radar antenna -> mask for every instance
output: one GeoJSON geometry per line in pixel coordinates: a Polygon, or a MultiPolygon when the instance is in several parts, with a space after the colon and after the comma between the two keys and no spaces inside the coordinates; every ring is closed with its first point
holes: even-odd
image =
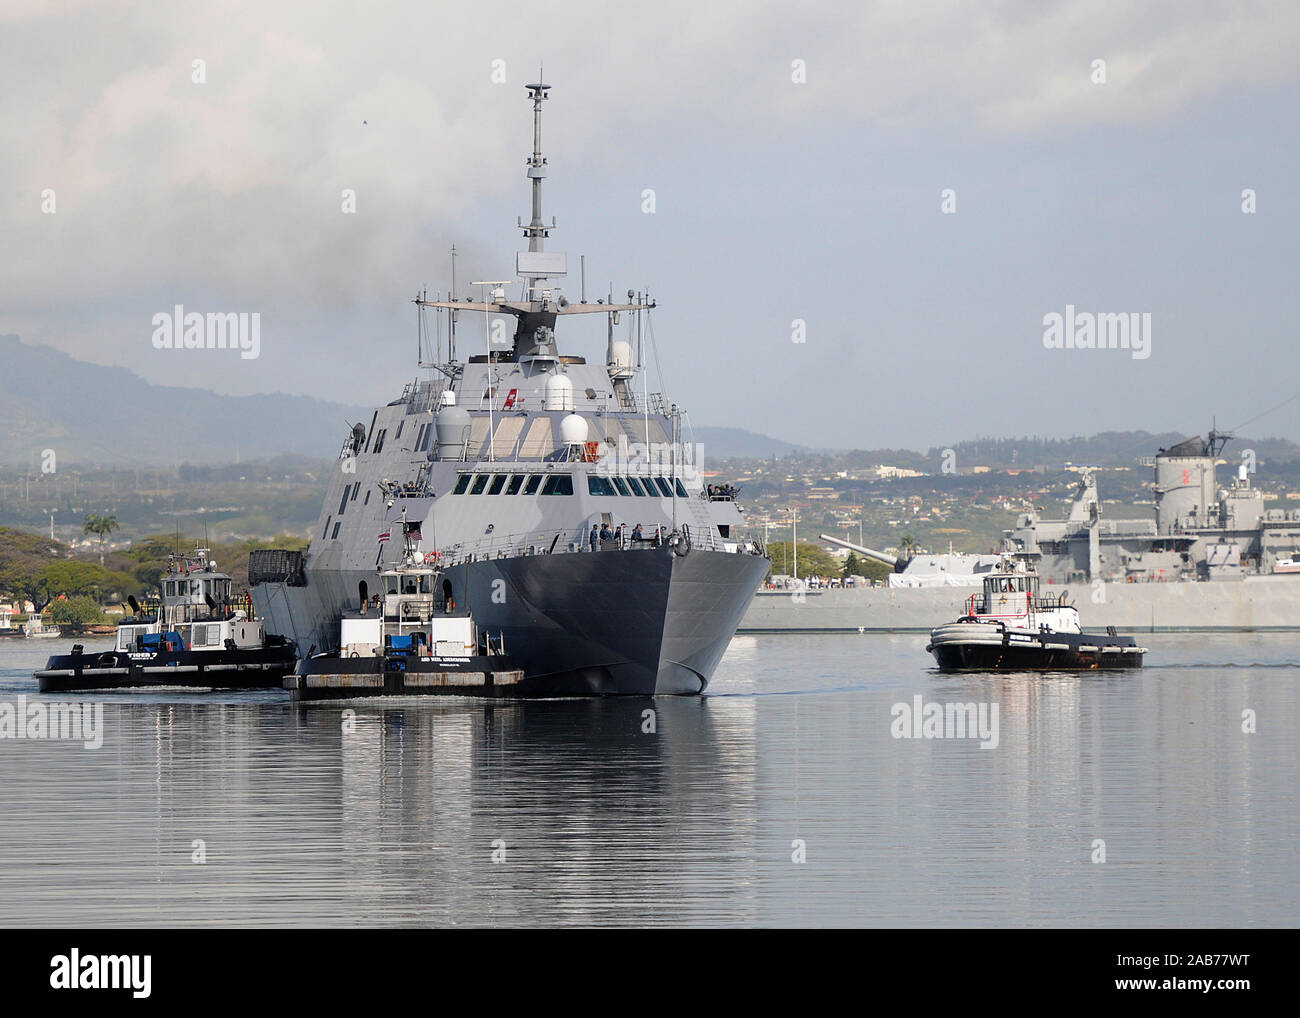
{"type": "Polygon", "coordinates": [[[528,251],[533,252],[542,252],[544,239],[548,236],[550,228],[546,227],[541,218],[541,200],[542,182],[547,175],[547,161],[541,151],[541,119],[542,103],[549,98],[549,85],[541,82],[541,68],[539,68],[539,81],[525,86],[533,102],[534,120],[534,135],[533,152],[527,164],[527,175],[531,182],[531,220],[529,226],[522,229],[528,240],[528,251]]]}

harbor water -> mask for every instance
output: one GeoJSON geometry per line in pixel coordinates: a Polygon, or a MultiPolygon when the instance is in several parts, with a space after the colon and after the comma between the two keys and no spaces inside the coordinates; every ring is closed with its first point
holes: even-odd
{"type": "Polygon", "coordinates": [[[459,925],[1274,926],[1300,923],[1294,856],[1300,832],[1300,642],[1293,633],[1147,635],[1148,663],[1139,673],[945,676],[934,671],[921,634],[737,636],[704,697],[488,702],[455,698],[291,705],[283,693],[166,693],[39,697],[31,672],[72,640],[0,641],[0,708],[33,716],[56,700],[102,706],[101,745],[0,731],[0,924],[8,926],[256,926],[459,925]],[[975,704],[983,730],[924,730],[912,710],[975,704]]]}

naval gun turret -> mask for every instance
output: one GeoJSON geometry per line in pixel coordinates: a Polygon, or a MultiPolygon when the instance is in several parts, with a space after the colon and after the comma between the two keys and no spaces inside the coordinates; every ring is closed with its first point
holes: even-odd
{"type": "Polygon", "coordinates": [[[895,574],[889,578],[889,586],[979,586],[983,576],[997,567],[1004,556],[997,554],[984,555],[952,552],[933,554],[914,554],[896,558],[887,554],[825,534],[819,534],[819,539],[829,544],[844,548],[889,566],[895,574]]]}

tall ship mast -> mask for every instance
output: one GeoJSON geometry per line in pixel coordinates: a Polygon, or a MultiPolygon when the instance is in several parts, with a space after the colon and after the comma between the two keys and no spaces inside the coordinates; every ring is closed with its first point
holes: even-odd
{"type": "Polygon", "coordinates": [[[347,434],[307,554],[259,550],[250,559],[251,596],[271,631],[291,637],[305,654],[339,651],[339,617],[371,599],[377,571],[409,548],[439,570],[438,602],[447,610],[470,611],[480,629],[504,640],[523,673],[519,695],[694,694],[702,693],[770,565],[763,548],[740,537],[745,513],[730,494],[704,486],[694,444],[683,439],[683,413],[648,384],[647,347],[653,344],[653,299],[632,289],[621,302],[566,295],[567,257],[545,247],[554,226],[542,217],[542,188],[549,166],[542,152],[542,108],[551,87],[539,82],[526,86],[533,110],[533,147],[526,161],[532,209],[512,279],[473,282],[468,296],[451,293],[416,298],[421,368],[428,371],[347,434]],[[606,317],[604,364],[560,352],[556,332],[575,314],[606,317]]]}

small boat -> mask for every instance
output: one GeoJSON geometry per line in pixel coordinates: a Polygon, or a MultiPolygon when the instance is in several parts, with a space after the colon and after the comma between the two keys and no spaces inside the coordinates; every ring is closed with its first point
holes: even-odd
{"type": "Polygon", "coordinates": [[[231,597],[231,576],[217,571],[205,548],[197,548],[192,556],[173,556],[159,583],[162,601],[150,609],[129,598],[133,615],[125,616],[117,627],[113,650],[87,654],[81,644],[74,645],[70,654],[54,655],[36,675],[41,692],[97,691],[106,689],[175,687],[240,689],[276,688],[297,663],[296,645],[282,637],[267,634],[262,620],[255,618],[250,599],[231,597]]]}
{"type": "Polygon", "coordinates": [[[1277,560],[1272,569],[1272,574],[1300,574],[1300,561],[1294,557],[1285,557],[1277,560]]]}
{"type": "Polygon", "coordinates": [[[996,571],[983,579],[983,592],[968,597],[964,613],[957,621],[932,629],[928,648],[942,671],[1025,671],[1124,669],[1140,668],[1147,649],[1136,645],[1134,638],[1117,635],[1113,626],[1105,634],[1087,633],[1081,630],[1077,608],[1068,602],[1068,591],[1043,596],[1039,589],[1039,577],[1022,564],[1005,557],[996,571]]]}
{"type": "Polygon", "coordinates": [[[44,639],[62,637],[62,630],[56,625],[45,625],[42,615],[37,614],[28,618],[23,627],[23,635],[27,638],[39,638],[44,639]]]}
{"type": "Polygon", "coordinates": [[[503,639],[480,631],[469,611],[458,610],[442,583],[442,571],[434,562],[426,562],[408,547],[400,564],[378,571],[379,593],[360,601],[357,609],[340,616],[338,649],[317,655],[310,652],[282,684],[297,701],[387,696],[455,695],[489,697],[513,696],[524,675],[505,654],[503,639]]]}
{"type": "Polygon", "coordinates": [[[25,635],[22,627],[12,625],[11,619],[14,613],[11,607],[6,605],[0,608],[0,638],[21,638],[25,635]]]}

